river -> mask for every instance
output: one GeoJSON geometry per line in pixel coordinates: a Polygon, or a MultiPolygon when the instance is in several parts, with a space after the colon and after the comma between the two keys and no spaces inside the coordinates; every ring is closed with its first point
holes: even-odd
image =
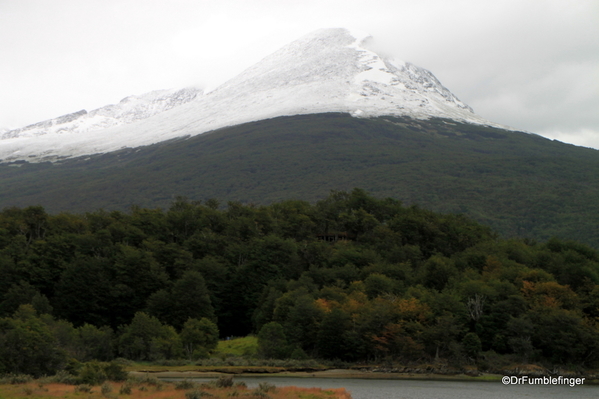
{"type": "MultiPolygon", "coordinates": [[[[323,388],[338,388],[343,387],[351,393],[353,399],[514,399],[519,398],[534,399],[576,399],[599,398],[599,385],[580,385],[572,387],[565,385],[554,386],[536,385],[504,385],[500,382],[472,382],[450,381],[412,380],[385,380],[363,379],[323,378],[258,377],[235,377],[235,382],[243,381],[251,388],[256,388],[261,381],[280,386],[316,387],[323,388]]],[[[189,379],[199,382],[207,382],[211,379],[189,379]]]]}

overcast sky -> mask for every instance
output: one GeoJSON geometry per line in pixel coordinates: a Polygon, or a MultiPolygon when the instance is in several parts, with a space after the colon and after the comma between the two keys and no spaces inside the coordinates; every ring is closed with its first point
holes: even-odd
{"type": "Polygon", "coordinates": [[[83,109],[90,110],[119,101],[126,96],[155,90],[196,85],[210,90],[290,41],[319,28],[348,27],[370,33],[387,54],[430,70],[444,85],[478,114],[490,120],[566,142],[599,148],[599,0],[386,0],[210,0],[51,0],[0,0],[0,128],[15,128],[83,109]]]}

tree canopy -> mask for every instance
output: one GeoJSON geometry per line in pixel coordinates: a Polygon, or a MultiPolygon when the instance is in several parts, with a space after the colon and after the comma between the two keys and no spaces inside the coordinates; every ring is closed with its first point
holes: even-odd
{"type": "Polygon", "coordinates": [[[259,334],[261,356],[270,357],[307,356],[351,361],[412,360],[442,358],[478,362],[484,352],[550,364],[595,367],[599,364],[599,253],[580,243],[555,239],[542,243],[522,239],[501,239],[488,228],[460,215],[439,214],[389,198],[379,199],[357,188],[350,192],[332,192],[329,197],[314,204],[288,199],[265,207],[231,202],[220,208],[218,201],[196,202],[178,197],[168,210],[133,208],[129,213],[98,211],[81,214],[48,214],[40,207],[4,209],[0,217],[0,370],[41,374],[64,367],[65,359],[109,361],[117,356],[140,360],[202,357],[215,347],[217,337],[259,334]],[[23,348],[22,357],[15,356],[15,348],[23,348]]]}

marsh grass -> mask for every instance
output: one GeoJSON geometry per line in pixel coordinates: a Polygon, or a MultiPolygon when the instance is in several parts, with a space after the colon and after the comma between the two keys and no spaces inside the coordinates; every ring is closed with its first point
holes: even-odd
{"type": "Polygon", "coordinates": [[[95,399],[116,398],[120,395],[127,395],[127,399],[198,399],[207,398],[222,399],[234,397],[244,398],[279,399],[352,399],[344,389],[330,390],[324,390],[316,388],[276,387],[270,384],[264,385],[255,389],[249,389],[243,385],[238,383],[228,387],[217,387],[216,381],[212,384],[203,384],[190,390],[177,389],[173,383],[163,383],[161,390],[157,390],[155,384],[126,382],[107,382],[101,386],[95,387],[83,384],[76,386],[58,383],[45,383],[41,388],[36,381],[23,384],[11,384],[5,383],[0,385],[0,398],[5,399],[33,398],[38,399],[95,399]]]}

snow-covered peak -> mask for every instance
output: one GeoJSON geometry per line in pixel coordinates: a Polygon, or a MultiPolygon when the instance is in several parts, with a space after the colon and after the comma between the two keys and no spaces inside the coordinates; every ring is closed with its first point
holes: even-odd
{"type": "MultiPolygon", "coordinates": [[[[311,99],[315,97],[345,111],[352,112],[360,111],[369,115],[400,114],[421,117],[441,116],[469,120],[474,116],[472,109],[462,102],[438,81],[429,71],[411,64],[382,57],[367,48],[366,43],[370,37],[362,35],[355,37],[346,29],[323,29],[305,36],[282,48],[218,88],[213,95],[236,95],[232,91],[245,92],[239,88],[249,88],[263,92],[287,90],[294,90],[298,86],[302,92],[309,90],[311,99]],[[451,112],[452,107],[467,113],[451,112]]],[[[295,98],[299,104],[303,102],[301,98],[295,98]]]]}
{"type": "Polygon", "coordinates": [[[0,159],[6,161],[25,159],[30,161],[53,160],[61,158],[114,151],[122,148],[147,145],[182,136],[192,136],[220,128],[279,116],[331,112],[344,112],[361,117],[389,115],[408,116],[421,119],[439,117],[472,123],[506,128],[479,117],[437,80],[431,72],[409,63],[386,58],[369,49],[366,35],[352,33],[344,28],[318,30],[285,46],[212,91],[201,96],[190,90],[152,92],[142,96],[128,97],[118,104],[105,107],[87,113],[83,111],[2,134],[0,142],[0,159]]]}

